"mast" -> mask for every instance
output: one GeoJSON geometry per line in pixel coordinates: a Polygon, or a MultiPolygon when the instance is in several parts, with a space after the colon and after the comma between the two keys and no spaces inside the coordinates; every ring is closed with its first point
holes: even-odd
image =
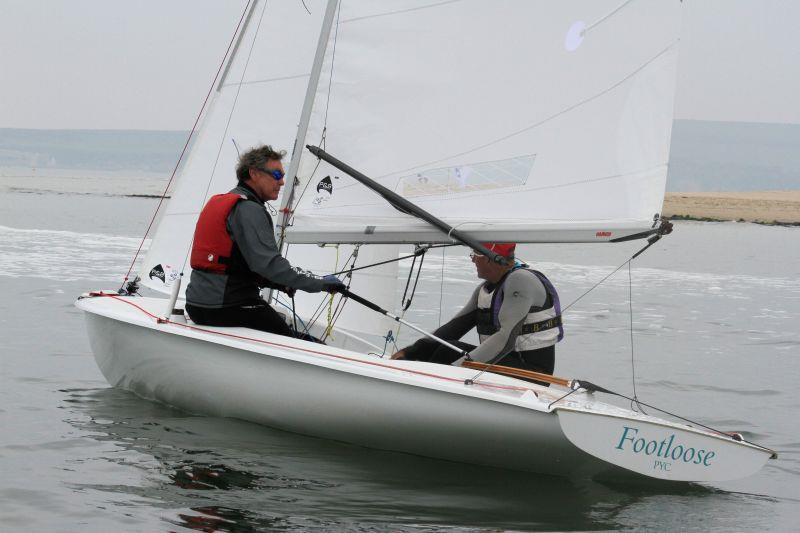
{"type": "Polygon", "coordinates": [[[338,6],[338,0],[329,0],[326,9],[319,37],[314,60],[298,126],[298,130],[293,149],[290,164],[286,175],[292,180],[291,188],[285,192],[281,202],[279,227],[278,250],[282,249],[285,232],[290,216],[290,212],[293,201],[297,178],[296,177],[300,162],[317,89],[335,13],[338,6]]]}

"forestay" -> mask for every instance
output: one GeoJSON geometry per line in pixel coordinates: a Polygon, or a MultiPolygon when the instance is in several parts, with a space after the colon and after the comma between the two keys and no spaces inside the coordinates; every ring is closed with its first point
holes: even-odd
{"type": "Polygon", "coordinates": [[[256,2],[248,24],[240,37],[238,49],[227,66],[226,75],[216,87],[179,178],[159,224],[139,274],[145,286],[168,293],[170,285],[182,270],[187,281],[190,269],[187,259],[198,214],[211,195],[227,191],[236,185],[235,168],[239,151],[261,144],[268,143],[279,149],[291,149],[294,140],[324,11],[324,2],[310,2],[311,14],[306,11],[300,2],[256,2]]]}
{"type": "MultiPolygon", "coordinates": [[[[680,0],[621,0],[476,2],[472,1],[396,0],[381,2],[344,0],[329,41],[306,142],[317,145],[453,226],[482,239],[524,242],[602,242],[650,229],[662,208],[670,143],[681,5],[680,0]]],[[[399,243],[449,241],[446,235],[395,209],[362,185],[306,152],[302,155],[293,225],[287,229],[288,242],[372,242],[399,243]]]]}

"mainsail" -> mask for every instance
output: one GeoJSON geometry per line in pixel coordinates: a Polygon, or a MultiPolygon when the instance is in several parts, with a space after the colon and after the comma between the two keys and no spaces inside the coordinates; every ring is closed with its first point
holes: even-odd
{"type": "MultiPolygon", "coordinates": [[[[661,209],[667,172],[680,18],[680,0],[519,1],[482,3],[472,1],[394,0],[379,3],[359,0],[309,2],[311,14],[299,3],[253,2],[251,12],[212,100],[140,272],[143,284],[166,293],[180,272],[190,273],[187,259],[198,214],[209,197],[232,187],[238,150],[264,143],[291,149],[300,130],[297,151],[306,143],[316,144],[457,229],[478,239],[526,242],[605,242],[651,229],[661,209]],[[320,78],[316,84],[311,76],[326,8],[339,7],[326,45],[317,50],[320,78]],[[307,122],[301,118],[301,108],[311,112],[307,122]]],[[[361,248],[361,265],[397,257],[399,243],[450,242],[448,235],[397,209],[345,174],[305,151],[293,155],[299,166],[285,239],[290,243],[386,243],[394,246],[361,248]]],[[[354,282],[386,308],[392,308],[396,264],[382,272],[360,273],[354,282]]],[[[336,269],[335,249],[291,245],[292,263],[323,274],[336,269]]],[[[338,324],[362,331],[387,331],[350,308],[338,324]]],[[[300,296],[296,307],[305,317],[315,313],[320,301],[300,296]]],[[[342,258],[353,249],[340,249],[342,258]]]]}
{"type": "MultiPolygon", "coordinates": [[[[525,242],[605,242],[651,229],[661,212],[667,172],[680,24],[680,0],[516,1],[483,3],[471,1],[394,0],[386,2],[344,0],[330,38],[305,142],[317,145],[456,228],[480,239],[525,242]]],[[[306,152],[301,157],[293,219],[285,234],[289,243],[392,243],[449,242],[447,235],[388,205],[386,201],[342,172],[306,152]]]]}

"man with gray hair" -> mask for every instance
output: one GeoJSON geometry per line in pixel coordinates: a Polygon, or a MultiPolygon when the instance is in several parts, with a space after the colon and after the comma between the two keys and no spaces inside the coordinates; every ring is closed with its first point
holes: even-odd
{"type": "Polygon", "coordinates": [[[273,220],[265,207],[266,202],[276,200],[285,182],[282,160],[286,151],[277,151],[267,144],[252,149],[241,155],[236,170],[238,185],[228,193],[216,195],[209,199],[197,221],[191,255],[192,272],[186,292],[186,311],[196,324],[218,326],[241,326],[289,336],[296,334],[281,317],[260,295],[261,288],[279,289],[291,295],[298,289],[308,292],[335,292],[345,287],[335,276],[318,277],[293,266],[282,256],[275,240],[273,220]]]}

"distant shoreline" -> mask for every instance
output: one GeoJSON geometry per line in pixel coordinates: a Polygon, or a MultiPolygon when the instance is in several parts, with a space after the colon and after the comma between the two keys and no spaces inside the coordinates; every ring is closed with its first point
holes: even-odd
{"type": "MultiPolygon", "coordinates": [[[[661,216],[674,220],[689,220],[707,222],[739,221],[770,225],[800,226],[800,190],[773,190],[769,191],[729,192],[666,192],[661,216]]],[[[28,192],[66,194],[91,194],[137,198],[161,198],[169,176],[162,173],[141,173],[131,176],[124,172],[92,171],[57,171],[45,176],[31,176],[0,169],[0,192],[28,192]]],[[[168,198],[172,191],[167,191],[168,198]]]]}
{"type": "Polygon", "coordinates": [[[787,190],[781,191],[715,192],[666,192],[662,215],[666,218],[677,220],[720,221],[740,221],[771,225],[800,226],[800,190],[787,190]]]}

